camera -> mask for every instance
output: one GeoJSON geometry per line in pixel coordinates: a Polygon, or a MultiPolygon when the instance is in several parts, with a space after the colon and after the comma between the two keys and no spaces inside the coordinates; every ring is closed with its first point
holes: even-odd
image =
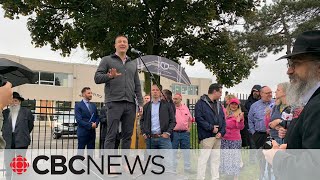
{"type": "Polygon", "coordinates": [[[272,140],[273,140],[275,139],[270,136],[268,136],[265,143],[264,144],[262,148],[265,149],[271,149],[272,147],[272,140]]]}
{"type": "Polygon", "coordinates": [[[0,87],[4,86],[7,82],[7,78],[1,75],[0,76],[0,87]]]}

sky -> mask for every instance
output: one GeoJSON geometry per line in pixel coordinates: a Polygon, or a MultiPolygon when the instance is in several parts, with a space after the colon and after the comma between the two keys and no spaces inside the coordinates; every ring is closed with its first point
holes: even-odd
{"type": "MultiPolygon", "coordinates": [[[[68,62],[72,63],[95,64],[100,63],[96,61],[91,61],[88,57],[86,52],[80,49],[74,50],[69,57],[64,57],[60,56],[59,52],[55,52],[50,49],[50,46],[46,46],[41,48],[35,48],[31,41],[30,33],[26,27],[27,17],[20,17],[20,19],[11,20],[7,18],[4,18],[4,10],[0,7],[0,54],[6,54],[24,57],[48,60],[68,62]]],[[[286,74],[286,60],[276,61],[275,60],[286,53],[283,52],[276,55],[269,54],[266,58],[258,58],[258,67],[252,70],[250,76],[239,84],[231,88],[224,88],[223,91],[227,90],[231,93],[250,93],[251,88],[256,84],[265,85],[270,86],[275,92],[277,83],[288,81],[288,78],[286,74]]],[[[215,83],[215,77],[205,67],[202,63],[198,62],[193,66],[187,65],[185,61],[181,61],[182,66],[185,67],[186,72],[189,77],[207,78],[212,79],[215,83]]]]}

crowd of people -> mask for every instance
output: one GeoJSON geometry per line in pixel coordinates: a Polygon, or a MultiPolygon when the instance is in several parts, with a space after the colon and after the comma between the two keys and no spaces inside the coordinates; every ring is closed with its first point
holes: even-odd
{"type": "MultiPolygon", "coordinates": [[[[273,91],[269,86],[254,85],[246,103],[241,103],[239,99],[233,95],[225,95],[225,105],[220,102],[222,94],[222,85],[215,83],[211,84],[208,89],[208,93],[201,96],[195,106],[194,117],[197,124],[197,130],[201,154],[198,159],[197,179],[205,179],[207,163],[210,162],[211,179],[219,179],[221,173],[231,176],[235,179],[238,179],[243,163],[240,150],[243,146],[248,146],[252,149],[264,149],[269,138],[273,139],[270,150],[264,150],[263,153],[267,162],[272,165],[275,178],[284,179],[296,179],[308,173],[315,173],[320,161],[316,154],[310,151],[298,154],[284,149],[320,149],[320,143],[319,118],[320,110],[320,32],[316,30],[302,33],[297,38],[294,45],[293,52],[282,57],[288,59],[288,72],[290,82],[279,83],[275,92],[275,99],[273,99],[273,91]],[[307,166],[299,168],[303,161],[307,166]]],[[[116,53],[102,58],[93,80],[98,84],[105,84],[105,106],[99,114],[95,105],[91,103],[92,93],[89,87],[83,88],[82,92],[83,100],[75,105],[75,115],[78,125],[78,149],[95,149],[95,130],[101,123],[103,143],[101,149],[130,149],[135,120],[139,117],[140,133],[144,140],[146,149],[185,149],[183,156],[185,171],[192,173],[189,150],[190,146],[190,132],[192,116],[187,106],[182,103],[182,94],[172,94],[171,90],[163,89],[160,84],[153,84],[151,88],[151,94],[142,96],[140,81],[138,74],[137,63],[125,54],[129,48],[127,36],[119,35],[115,40],[116,53]]],[[[0,135],[0,147],[10,149],[27,148],[30,142],[30,137],[19,134],[30,134],[33,127],[32,114],[27,110],[19,106],[23,98],[17,93],[13,93],[13,101],[7,110],[3,111],[4,125],[2,134],[7,144],[5,146],[0,135]]],[[[11,102],[7,100],[10,95],[10,82],[0,88],[1,102],[1,110],[11,102]]],[[[260,164],[263,170],[266,162],[260,164]]],[[[254,159],[254,153],[249,156],[254,159]]],[[[178,166],[173,162],[174,167],[178,166]]]]}

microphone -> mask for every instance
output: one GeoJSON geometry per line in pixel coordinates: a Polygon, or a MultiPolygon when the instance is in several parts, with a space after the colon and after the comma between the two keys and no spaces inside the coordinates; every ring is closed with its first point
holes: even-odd
{"type": "Polygon", "coordinates": [[[136,54],[140,54],[138,55],[142,54],[142,52],[136,49],[132,48],[131,47],[131,52],[136,54]]]}

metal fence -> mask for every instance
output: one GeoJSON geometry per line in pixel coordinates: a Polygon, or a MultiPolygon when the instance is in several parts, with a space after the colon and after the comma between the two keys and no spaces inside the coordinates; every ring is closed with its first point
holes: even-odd
{"type": "MultiPolygon", "coordinates": [[[[74,108],[72,107],[70,102],[62,102],[54,104],[49,101],[43,101],[27,100],[23,102],[22,106],[29,108],[33,113],[35,117],[34,128],[31,134],[31,143],[29,147],[31,149],[77,149],[76,123],[74,113],[74,108]],[[63,132],[59,134],[58,131],[62,130],[63,132]]],[[[199,147],[197,128],[197,123],[193,121],[190,133],[190,137],[191,149],[198,149],[199,147]]],[[[198,100],[196,99],[188,99],[186,104],[190,111],[193,118],[195,114],[195,105],[198,100]]],[[[97,129],[96,144],[96,148],[100,147],[101,141],[101,136],[100,125],[97,129]]],[[[235,94],[241,101],[243,103],[248,96],[241,94],[235,94]]],[[[99,103],[97,107],[99,111],[100,110],[102,103],[99,103]]],[[[224,103],[223,101],[220,102],[224,103]]]]}

